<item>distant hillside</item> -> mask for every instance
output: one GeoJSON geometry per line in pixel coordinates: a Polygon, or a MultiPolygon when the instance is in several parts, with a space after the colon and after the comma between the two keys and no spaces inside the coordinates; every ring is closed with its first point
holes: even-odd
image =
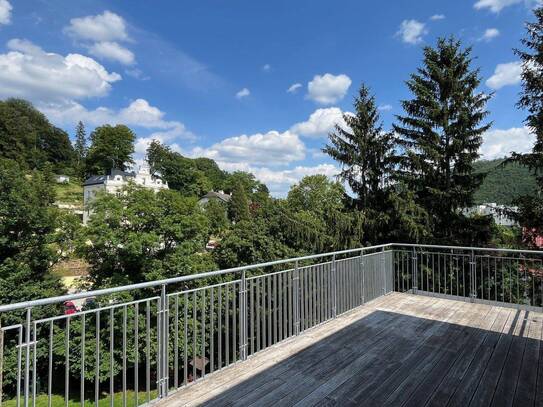
{"type": "Polygon", "coordinates": [[[475,194],[475,203],[494,202],[500,204],[510,204],[519,196],[535,193],[536,189],[536,183],[534,178],[526,167],[513,163],[502,168],[503,159],[496,160],[482,160],[475,163],[475,171],[481,173],[487,173],[485,180],[479,189],[475,194]]]}

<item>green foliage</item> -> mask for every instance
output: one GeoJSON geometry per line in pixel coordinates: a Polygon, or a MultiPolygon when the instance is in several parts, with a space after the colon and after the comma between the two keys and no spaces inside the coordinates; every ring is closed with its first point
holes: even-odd
{"type": "Polygon", "coordinates": [[[262,191],[262,184],[257,180],[253,174],[247,172],[241,171],[235,171],[235,172],[228,174],[224,183],[224,187],[223,189],[227,192],[233,192],[235,188],[238,184],[241,184],[245,192],[250,196],[258,190],[262,191]]]}
{"type": "Polygon", "coordinates": [[[230,224],[227,215],[228,208],[226,204],[221,201],[214,199],[210,199],[203,207],[204,211],[209,223],[209,231],[211,236],[219,236],[227,229],[230,224]]]}
{"type": "Polygon", "coordinates": [[[249,219],[249,202],[244,188],[242,184],[238,182],[234,187],[232,191],[232,197],[229,206],[229,217],[233,222],[237,222],[249,219]]]}
{"type": "Polygon", "coordinates": [[[154,140],[150,145],[147,151],[147,158],[153,174],[160,175],[162,179],[168,182],[169,188],[176,190],[187,196],[195,196],[199,197],[210,191],[214,184],[198,166],[205,169],[216,182],[219,175],[213,165],[203,159],[194,160],[187,158],[154,140]]]}
{"type": "Polygon", "coordinates": [[[508,162],[504,159],[497,159],[495,160],[484,160],[476,161],[473,166],[475,172],[480,173],[485,175],[484,180],[474,194],[474,203],[477,204],[494,202],[500,204],[511,205],[520,197],[526,195],[532,196],[536,194],[537,188],[537,184],[535,178],[527,167],[515,162],[508,162]]]}
{"type": "Polygon", "coordinates": [[[75,172],[80,179],[84,179],[85,175],[85,171],[86,159],[88,151],[87,139],[84,125],[80,120],[76,127],[75,143],[74,144],[75,155],[74,166],[75,172]]]}
{"type": "Polygon", "coordinates": [[[60,171],[65,170],[71,166],[74,155],[73,149],[68,136],[66,132],[50,124],[46,117],[28,102],[20,99],[9,99],[0,103],[0,158],[4,158],[16,160],[23,166],[29,169],[42,169],[46,162],[53,164],[55,170],[60,171]]]}
{"type": "Polygon", "coordinates": [[[482,134],[489,128],[491,124],[481,124],[488,114],[485,107],[490,96],[483,93],[478,89],[481,80],[478,71],[471,68],[471,48],[463,49],[459,41],[440,38],[436,47],[425,47],[423,65],[406,83],[414,98],[401,102],[406,115],[397,117],[399,123],[394,125],[394,130],[398,134],[402,152],[399,176],[408,189],[416,193],[416,201],[420,203],[430,216],[433,236],[435,241],[460,242],[455,238],[460,226],[467,226],[459,209],[472,206],[473,197],[483,178],[481,174],[475,173],[473,165],[479,156],[479,149],[482,143],[482,134]]]}
{"type": "Polygon", "coordinates": [[[102,194],[92,204],[93,214],[87,228],[82,247],[82,254],[90,266],[90,281],[94,287],[110,286],[149,281],[210,270],[214,266],[208,256],[201,253],[209,235],[207,219],[194,198],[187,198],[172,190],[163,190],[157,193],[147,189],[130,185],[120,195],[102,194]]]}
{"type": "Polygon", "coordinates": [[[114,168],[122,170],[126,170],[129,165],[134,163],[132,156],[134,152],[134,143],[137,136],[127,126],[121,125],[112,126],[110,125],[105,125],[96,128],[90,135],[91,144],[88,150],[86,161],[86,169],[87,175],[104,175],[114,168]]]}

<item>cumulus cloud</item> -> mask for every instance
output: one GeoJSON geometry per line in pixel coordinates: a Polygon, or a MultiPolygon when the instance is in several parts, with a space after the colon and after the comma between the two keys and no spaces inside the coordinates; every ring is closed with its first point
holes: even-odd
{"type": "Polygon", "coordinates": [[[11,15],[12,7],[8,0],[0,0],[0,25],[6,25],[11,23],[11,15]]]}
{"type": "Polygon", "coordinates": [[[13,39],[8,42],[7,46],[10,51],[0,55],[0,97],[20,97],[35,101],[59,101],[67,99],[79,99],[107,95],[111,88],[111,84],[121,79],[120,75],[114,72],[108,72],[103,66],[93,59],[79,54],[69,54],[65,56],[56,53],[46,52],[39,47],[27,40],[13,39]]]}
{"type": "Polygon", "coordinates": [[[103,59],[116,61],[121,63],[125,65],[131,65],[135,63],[135,58],[134,53],[117,43],[118,42],[102,41],[103,42],[98,42],[89,47],[89,53],[92,55],[103,59]]]}
{"type": "Polygon", "coordinates": [[[495,28],[488,28],[490,29],[486,29],[484,33],[481,37],[480,40],[489,42],[490,41],[495,38],[499,36],[500,34],[499,30],[495,28]]]}
{"type": "Polygon", "coordinates": [[[489,159],[501,158],[510,155],[511,152],[526,153],[531,150],[535,141],[535,135],[531,133],[527,127],[518,127],[520,128],[498,129],[490,130],[483,135],[483,143],[480,150],[482,158],[489,159]]]}
{"type": "Polygon", "coordinates": [[[430,17],[430,20],[435,21],[441,20],[445,19],[445,15],[441,14],[435,14],[430,17]]]}
{"type": "Polygon", "coordinates": [[[496,90],[508,85],[514,85],[519,84],[521,80],[522,66],[520,61],[516,61],[514,62],[499,64],[496,67],[493,75],[485,82],[488,87],[492,89],[496,90]]]}
{"type": "Polygon", "coordinates": [[[485,8],[495,13],[499,13],[505,7],[521,3],[527,0],[479,0],[474,4],[474,8],[479,10],[485,8]]]}
{"type": "Polygon", "coordinates": [[[302,84],[300,83],[294,83],[287,89],[287,93],[296,93],[302,86],[302,84]]]}
{"type": "Polygon", "coordinates": [[[237,95],[235,95],[237,99],[241,99],[250,95],[250,92],[248,88],[244,88],[242,89],[235,94],[237,95]]]}
{"type": "Polygon", "coordinates": [[[304,159],[306,150],[303,142],[299,139],[298,135],[288,131],[281,133],[273,130],[266,133],[259,133],[252,135],[244,135],[227,138],[207,148],[197,147],[190,152],[190,155],[195,157],[200,156],[211,158],[218,162],[233,164],[243,163],[257,165],[280,166],[304,159]]]}
{"type": "Polygon", "coordinates": [[[402,41],[406,43],[413,44],[417,44],[422,41],[422,37],[428,33],[425,24],[413,19],[402,21],[399,29],[395,35],[401,37],[402,41]]]}
{"type": "Polygon", "coordinates": [[[302,136],[319,137],[325,137],[334,129],[336,124],[346,128],[346,124],[343,118],[343,112],[338,107],[332,107],[330,108],[321,108],[312,113],[307,121],[298,123],[291,127],[291,131],[302,136]]]}
{"type": "Polygon", "coordinates": [[[117,40],[124,41],[129,39],[126,29],[126,23],[122,17],[112,12],[106,10],[102,14],[71,19],[69,26],[65,27],[64,31],[71,36],[78,39],[96,41],[96,42],[105,41],[113,41],[117,40]]]}
{"type": "Polygon", "coordinates": [[[335,75],[328,73],[321,75],[315,75],[313,79],[309,82],[307,87],[308,89],[307,98],[321,104],[330,104],[335,103],[343,98],[346,94],[352,82],[350,78],[345,74],[335,75]]]}

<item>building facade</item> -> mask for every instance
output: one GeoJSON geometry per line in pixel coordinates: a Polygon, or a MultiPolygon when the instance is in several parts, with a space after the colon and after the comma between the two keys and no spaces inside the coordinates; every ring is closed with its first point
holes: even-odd
{"type": "Polygon", "coordinates": [[[84,184],[84,200],[83,223],[86,225],[92,213],[90,205],[98,193],[102,191],[114,194],[118,193],[130,182],[143,187],[151,189],[156,192],[162,189],[168,189],[168,184],[150,173],[149,165],[145,164],[140,167],[138,172],[129,172],[113,169],[109,175],[104,175],[92,176],[87,179],[84,184]]]}

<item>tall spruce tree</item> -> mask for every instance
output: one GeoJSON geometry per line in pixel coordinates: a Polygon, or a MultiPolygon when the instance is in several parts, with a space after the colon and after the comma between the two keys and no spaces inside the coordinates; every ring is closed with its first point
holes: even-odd
{"type": "Polygon", "coordinates": [[[527,37],[521,40],[526,50],[514,50],[520,58],[522,63],[522,90],[518,104],[518,107],[528,112],[525,122],[530,131],[535,134],[536,139],[531,152],[525,154],[513,153],[512,159],[528,167],[535,174],[538,185],[538,196],[523,196],[516,203],[519,209],[516,217],[520,224],[525,227],[525,242],[534,246],[534,238],[543,234],[543,7],[538,7],[533,11],[537,21],[526,23],[527,37]]]}
{"type": "Polygon", "coordinates": [[[86,132],[83,122],[79,121],[76,127],[75,143],[74,147],[75,153],[75,158],[76,170],[77,174],[80,178],[84,178],[85,170],[85,162],[88,149],[87,141],[86,132]]]}
{"type": "Polygon", "coordinates": [[[472,69],[471,48],[462,48],[460,40],[439,38],[436,47],[425,46],[422,67],[407,80],[407,86],[413,94],[413,99],[401,102],[406,114],[397,116],[398,123],[393,126],[399,137],[399,143],[403,150],[400,158],[399,177],[415,195],[418,202],[429,214],[434,240],[453,242],[459,228],[463,228],[461,240],[481,240],[481,228],[490,229],[490,223],[483,225],[473,223],[473,234],[468,231],[471,227],[461,210],[472,205],[474,193],[482,181],[483,175],[474,173],[473,164],[479,157],[479,149],[482,143],[482,134],[490,128],[491,123],[482,123],[488,114],[484,107],[491,96],[477,90],[480,83],[479,69],[472,69]]]}
{"type": "Polygon", "coordinates": [[[340,179],[348,184],[356,196],[352,201],[352,206],[363,214],[363,240],[367,243],[376,243],[386,239],[390,230],[389,225],[391,218],[391,204],[392,180],[395,164],[395,138],[393,133],[384,131],[374,97],[363,83],[354,102],[354,114],[344,114],[343,118],[347,126],[336,125],[334,131],[329,135],[330,143],[322,150],[341,164],[340,179]]]}
{"type": "Polygon", "coordinates": [[[236,183],[232,191],[232,197],[229,206],[229,212],[231,220],[235,222],[240,222],[240,221],[249,219],[249,205],[247,195],[243,186],[241,183],[236,183]]]}

